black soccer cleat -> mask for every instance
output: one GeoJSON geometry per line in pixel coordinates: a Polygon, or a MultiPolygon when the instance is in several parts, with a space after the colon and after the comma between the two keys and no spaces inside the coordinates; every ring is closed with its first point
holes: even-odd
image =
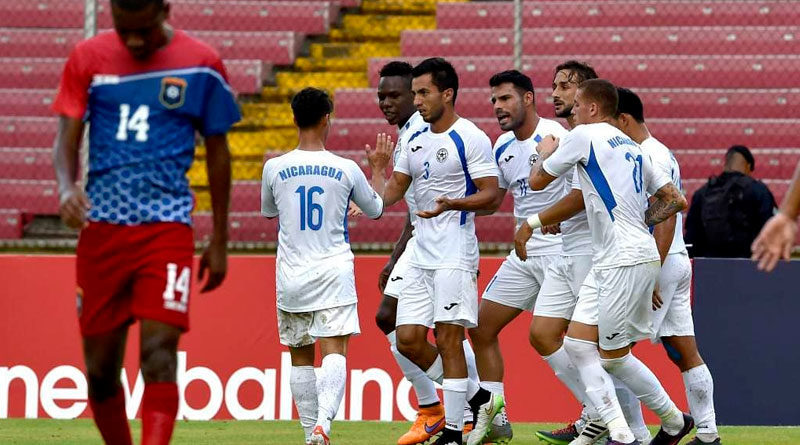
{"type": "Polygon", "coordinates": [[[649,445],[678,445],[682,438],[689,434],[694,427],[695,424],[693,419],[690,415],[683,413],[684,421],[684,426],[679,433],[673,436],[668,434],[661,428],[653,439],[649,445]]]}
{"type": "Polygon", "coordinates": [[[564,428],[551,431],[538,431],[535,435],[539,440],[552,445],[567,445],[579,436],[579,432],[573,422],[564,428]]]}

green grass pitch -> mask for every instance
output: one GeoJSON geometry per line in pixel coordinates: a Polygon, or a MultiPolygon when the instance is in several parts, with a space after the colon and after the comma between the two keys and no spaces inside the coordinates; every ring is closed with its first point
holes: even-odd
{"type": "MultiPolygon", "coordinates": [[[[303,445],[303,437],[298,423],[285,421],[222,421],[200,422],[178,421],[172,444],[203,445],[272,444],[303,445]]],[[[9,419],[0,421],[0,444],[55,444],[68,445],[101,444],[100,436],[91,420],[9,419]]],[[[363,422],[335,422],[331,439],[333,445],[393,445],[410,424],[405,422],[363,422]]],[[[724,445],[781,445],[800,444],[800,427],[767,427],[738,426],[720,428],[724,445]]],[[[559,425],[514,423],[514,445],[543,444],[534,438],[533,433],[540,429],[548,429],[559,425]]],[[[132,425],[134,443],[138,443],[140,423],[136,420],[132,425]]]]}

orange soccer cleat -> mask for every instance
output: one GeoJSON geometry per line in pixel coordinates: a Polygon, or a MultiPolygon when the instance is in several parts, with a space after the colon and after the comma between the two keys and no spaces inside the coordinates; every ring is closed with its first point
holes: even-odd
{"type": "Polygon", "coordinates": [[[437,405],[425,408],[420,408],[417,414],[416,420],[409,430],[402,436],[398,440],[398,445],[416,445],[427,441],[444,428],[445,424],[444,410],[442,404],[437,405]]]}

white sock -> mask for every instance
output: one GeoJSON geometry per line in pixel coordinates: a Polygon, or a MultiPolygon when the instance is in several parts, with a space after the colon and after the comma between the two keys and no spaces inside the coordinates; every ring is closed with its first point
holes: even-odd
{"type": "Polygon", "coordinates": [[[615,387],[615,391],[624,416],[631,430],[638,441],[644,443],[650,440],[651,436],[643,418],[641,403],[634,393],[622,382],[613,375],[611,377],[615,387]]]}
{"type": "Polygon", "coordinates": [[[635,437],[626,423],[616,396],[611,378],[601,365],[596,343],[565,337],[564,346],[572,362],[578,370],[582,381],[586,387],[586,396],[608,427],[612,439],[625,443],[633,441],[635,437]]]}
{"type": "Polygon", "coordinates": [[[339,407],[345,391],[346,377],[347,372],[346,367],[346,358],[340,354],[330,354],[325,356],[322,360],[319,378],[317,380],[318,406],[318,413],[316,425],[322,427],[326,434],[329,434],[331,422],[334,418],[339,407]]]}
{"type": "Polygon", "coordinates": [[[503,382],[481,381],[480,386],[490,392],[495,394],[504,395],[504,386],[503,382]]]}
{"type": "Polygon", "coordinates": [[[398,365],[406,378],[412,385],[415,391],[419,405],[432,405],[440,402],[434,383],[422,369],[398,351],[396,345],[396,330],[386,335],[391,345],[390,349],[398,365]]]}
{"type": "Polygon", "coordinates": [[[542,357],[552,369],[557,377],[570,391],[576,399],[584,405],[584,410],[586,415],[589,419],[596,420],[600,417],[596,410],[586,396],[586,389],[580,377],[578,370],[572,362],[563,344],[559,349],[550,355],[542,357]]]}
{"type": "Polygon", "coordinates": [[[308,441],[316,423],[318,411],[318,398],[316,386],[316,376],[313,366],[292,366],[290,377],[290,388],[299,416],[301,425],[305,434],[306,441],[308,441]]]}
{"type": "Polygon", "coordinates": [[[662,427],[667,434],[675,435],[683,428],[684,422],[682,413],[670,398],[652,371],[632,354],[629,353],[623,357],[614,359],[601,359],[603,368],[623,382],[647,407],[662,419],[662,427]]]}
{"type": "Polygon", "coordinates": [[[684,383],[688,402],[691,412],[697,426],[697,435],[699,438],[709,442],[714,440],[719,437],[716,424],[715,411],[713,399],[713,379],[707,365],[703,364],[682,373],[684,383]]]}
{"type": "Polygon", "coordinates": [[[467,400],[466,395],[468,384],[468,378],[444,378],[442,383],[443,388],[446,428],[461,432],[464,426],[464,409],[467,400]]]}
{"type": "Polygon", "coordinates": [[[441,384],[443,384],[444,374],[442,359],[440,355],[437,355],[436,359],[429,369],[428,368],[425,372],[431,381],[441,384]]]}
{"type": "Polygon", "coordinates": [[[475,355],[470,343],[466,338],[463,342],[463,347],[468,374],[468,387],[466,395],[469,401],[478,391],[480,387],[475,355]]]}

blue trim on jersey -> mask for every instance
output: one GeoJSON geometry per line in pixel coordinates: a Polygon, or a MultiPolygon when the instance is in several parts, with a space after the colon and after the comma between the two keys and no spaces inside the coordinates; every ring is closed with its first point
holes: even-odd
{"type": "Polygon", "coordinates": [[[414,140],[416,138],[422,134],[428,131],[428,129],[430,128],[426,127],[425,128],[414,133],[409,139],[407,143],[408,144],[414,140]]]}
{"type": "Polygon", "coordinates": [[[609,184],[600,168],[594,151],[593,144],[590,144],[590,153],[588,161],[585,167],[586,172],[589,176],[591,181],[599,195],[603,201],[612,221],[616,220],[612,212],[612,211],[617,205],[615,199],[611,190],[609,184]]]}
{"type": "Polygon", "coordinates": [[[350,243],[349,237],[348,218],[348,213],[349,205],[353,195],[353,189],[351,189],[345,208],[343,223],[344,235],[344,239],[346,243],[350,243]]]}
{"type": "Polygon", "coordinates": [[[500,158],[504,152],[510,145],[515,139],[516,138],[511,138],[511,139],[500,146],[497,149],[495,153],[495,158],[496,164],[500,165],[499,164],[499,160],[500,158]]]}
{"type": "Polygon", "coordinates": [[[534,141],[538,143],[543,139],[543,138],[539,135],[538,134],[534,136],[534,141]]]}
{"type": "MultiPolygon", "coordinates": [[[[465,148],[463,141],[458,133],[454,130],[448,133],[448,134],[455,144],[465,176],[466,188],[465,197],[469,196],[477,192],[477,188],[473,182],[468,170],[465,148]]],[[[462,210],[460,218],[460,225],[465,225],[467,218],[467,212],[462,210]]]]}

